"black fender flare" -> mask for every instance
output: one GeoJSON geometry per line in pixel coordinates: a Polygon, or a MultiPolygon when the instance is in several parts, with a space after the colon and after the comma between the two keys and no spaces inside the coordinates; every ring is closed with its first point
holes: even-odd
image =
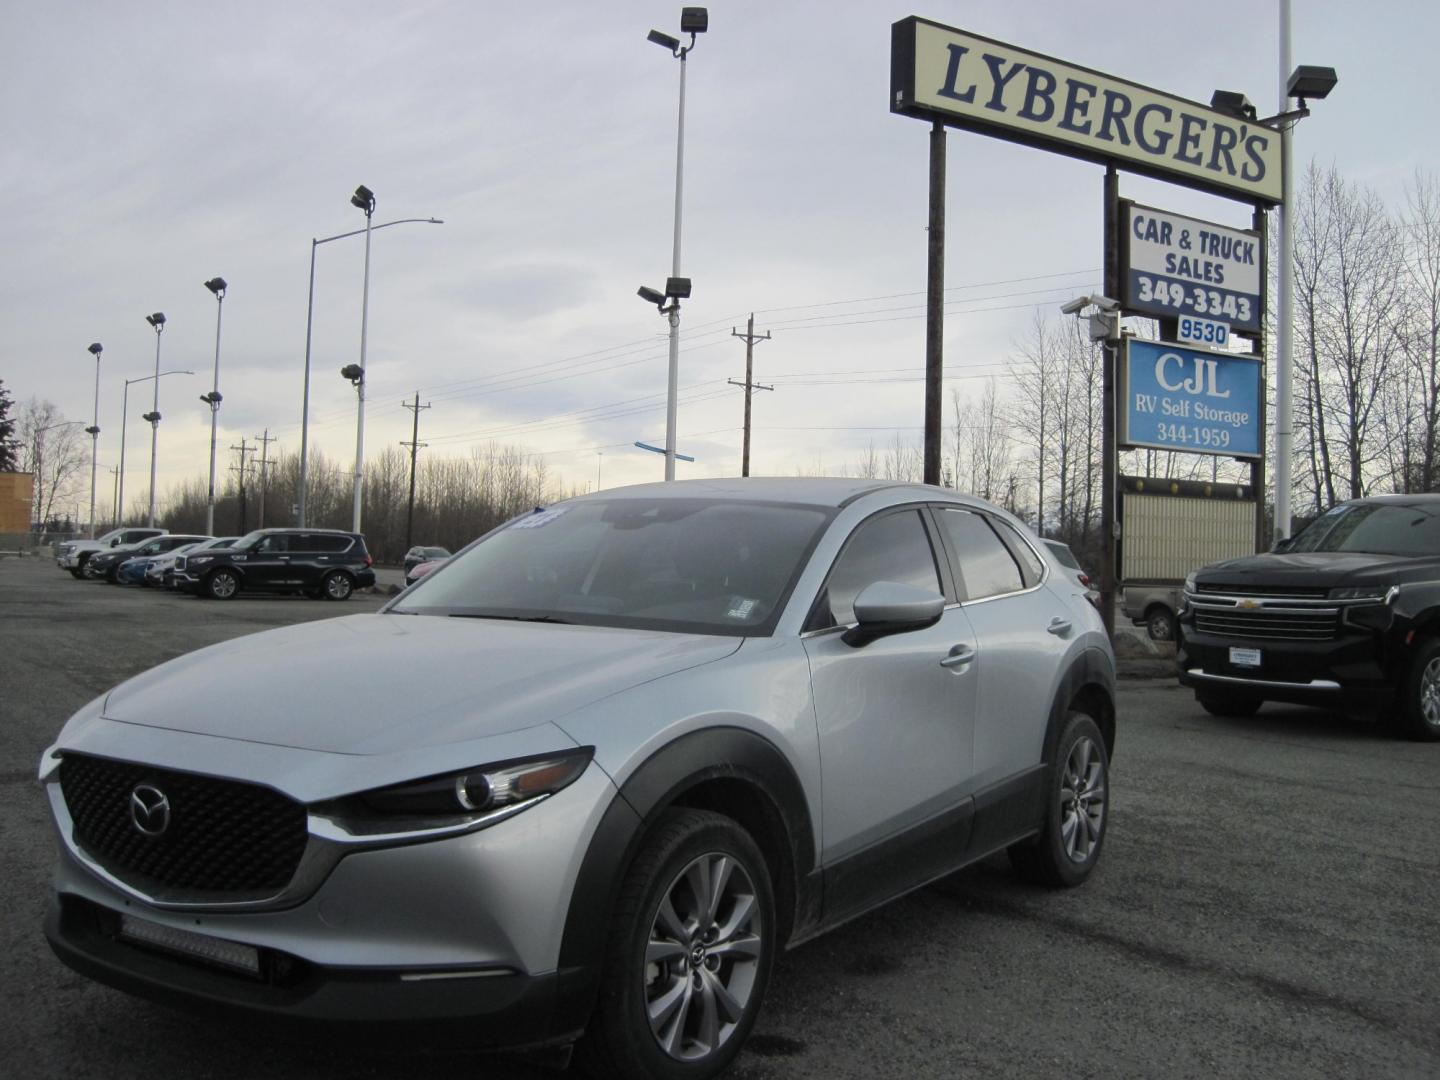
{"type": "Polygon", "coordinates": [[[557,1028],[575,1030],[583,1026],[595,1000],[612,911],[627,870],[655,819],[671,805],[684,802],[686,793],[711,780],[735,780],[753,787],[773,804],[786,834],[795,882],[776,882],[777,900],[783,888],[793,897],[801,880],[814,872],[816,853],[815,838],[803,786],[784,754],[771,742],[755,732],[739,727],[713,727],[683,735],[655,752],[626,779],[601,818],[580,865],[570,899],[557,964],[563,974],[557,1028]]]}
{"type": "Polygon", "coordinates": [[[1105,739],[1107,754],[1113,759],[1116,739],[1115,722],[1115,692],[1116,678],[1113,660],[1103,649],[1092,646],[1074,660],[1063,676],[1053,701],[1045,739],[1043,761],[1047,764],[1053,760],[1056,746],[1071,704],[1084,693],[1098,694],[1103,702],[1103,714],[1095,718],[1105,739]]]}

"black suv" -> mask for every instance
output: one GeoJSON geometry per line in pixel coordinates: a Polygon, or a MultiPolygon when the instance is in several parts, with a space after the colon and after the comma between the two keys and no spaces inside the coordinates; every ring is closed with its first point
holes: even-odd
{"type": "Polygon", "coordinates": [[[1266,700],[1304,704],[1351,712],[1379,713],[1398,733],[1417,740],[1440,740],[1440,494],[1362,498],[1335,506],[1273,552],[1214,564],[1196,571],[1187,579],[1179,626],[1178,660],[1181,684],[1194,689],[1198,703],[1214,715],[1249,716],[1266,700]]]}
{"type": "Polygon", "coordinates": [[[355,588],[375,585],[374,563],[366,548],[363,534],[332,530],[283,528],[259,530],[246,535],[228,549],[212,549],[176,559],[175,577],[177,588],[217,599],[228,599],[241,591],[289,592],[334,600],[346,600],[355,588]]]}

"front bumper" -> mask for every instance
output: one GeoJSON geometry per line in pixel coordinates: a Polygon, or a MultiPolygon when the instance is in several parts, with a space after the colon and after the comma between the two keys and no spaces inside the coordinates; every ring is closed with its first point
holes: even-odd
{"type": "Polygon", "coordinates": [[[1391,707],[1396,695],[1394,680],[1389,677],[1386,645],[1379,636],[1368,632],[1346,633],[1332,640],[1308,641],[1245,639],[1197,633],[1192,620],[1182,617],[1177,652],[1180,684],[1219,696],[1228,694],[1357,713],[1383,711],[1391,707]],[[1262,660],[1259,666],[1239,665],[1231,661],[1231,648],[1258,649],[1262,660]]]}
{"type": "Polygon", "coordinates": [[[584,1025],[592,999],[599,961],[561,970],[558,963],[570,897],[587,843],[615,790],[603,771],[593,766],[568,788],[491,828],[400,846],[359,848],[340,857],[312,893],[284,905],[235,910],[151,903],[105,880],[72,849],[63,799],[52,787],[51,796],[61,840],[45,933],[52,949],[66,965],[107,985],[167,1004],[204,1011],[236,1012],[359,1025],[406,1023],[434,1026],[441,1037],[451,1028],[473,1047],[510,1048],[571,1040],[584,1025]],[[120,917],[255,948],[259,974],[242,973],[121,938],[120,917]]]}

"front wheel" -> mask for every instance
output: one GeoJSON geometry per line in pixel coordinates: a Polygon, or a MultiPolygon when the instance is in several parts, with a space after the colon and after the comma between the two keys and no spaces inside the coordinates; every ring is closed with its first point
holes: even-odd
{"type": "Polygon", "coordinates": [[[1431,638],[1422,640],[1413,657],[1403,687],[1398,720],[1399,734],[1416,741],[1440,741],[1440,640],[1431,638]]]}
{"type": "Polygon", "coordinates": [[[579,1053],[591,1072],[607,1077],[658,1080],[699,1080],[717,1075],[735,1058],[755,1021],[769,977],[776,944],[774,901],[768,869],[754,841],[734,820],[712,811],[674,810],[661,819],[627,873],[612,917],[599,1001],[579,1053]]]}
{"type": "Polygon", "coordinates": [[[354,590],[354,582],[347,574],[336,571],[326,576],[322,583],[322,592],[327,600],[341,601],[348,599],[354,590]]]}
{"type": "Polygon", "coordinates": [[[1101,854],[1108,817],[1108,754],[1099,728],[1089,715],[1076,711],[1070,713],[1057,743],[1053,762],[1047,770],[1045,781],[1045,819],[1041,833],[1034,842],[1014,845],[1008,850],[1013,867],[1028,881],[1051,886],[1077,886],[1089,876],[1101,854]]]}
{"type": "Polygon", "coordinates": [[[239,581],[237,576],[233,571],[221,568],[211,573],[205,582],[205,591],[209,597],[219,600],[228,600],[235,595],[239,587],[239,581]]]}

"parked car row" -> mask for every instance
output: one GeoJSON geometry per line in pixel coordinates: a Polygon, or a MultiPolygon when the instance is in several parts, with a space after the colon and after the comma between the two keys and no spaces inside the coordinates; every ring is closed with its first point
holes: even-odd
{"type": "Polygon", "coordinates": [[[92,541],[68,542],[57,547],[57,564],[78,578],[174,589],[214,599],[229,599],[241,592],[287,592],[334,600],[346,600],[354,590],[375,585],[373,563],[362,534],[335,530],[281,528],[257,530],[239,538],[170,533],[161,529],[120,529],[92,541]]]}

